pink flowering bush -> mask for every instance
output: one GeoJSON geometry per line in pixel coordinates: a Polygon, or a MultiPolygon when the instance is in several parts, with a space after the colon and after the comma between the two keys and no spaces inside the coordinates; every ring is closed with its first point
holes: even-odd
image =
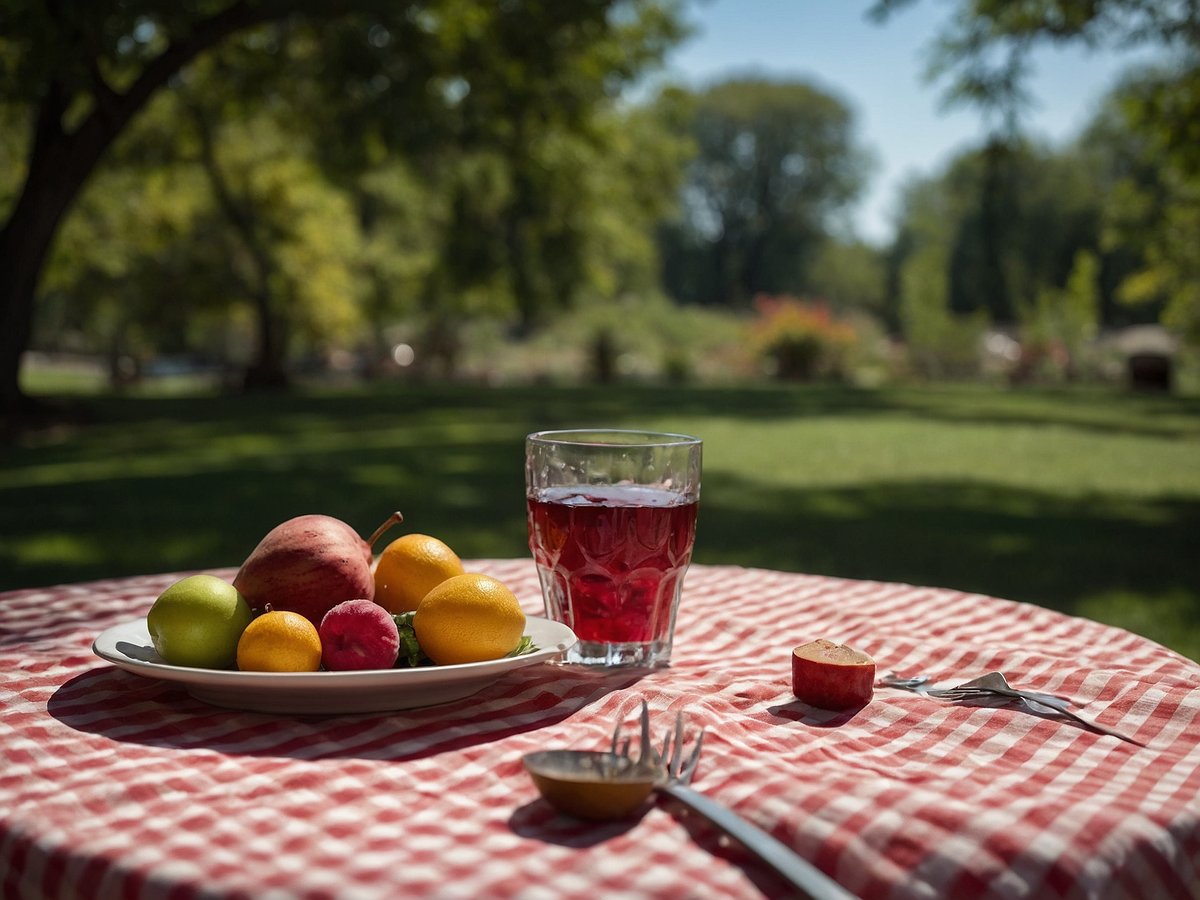
{"type": "Polygon", "coordinates": [[[752,325],[752,338],[755,349],[761,358],[769,362],[778,379],[803,381],[819,378],[839,378],[845,375],[846,356],[859,339],[853,324],[834,316],[824,300],[803,300],[786,295],[776,296],[761,294],[753,300],[757,315],[752,325]]]}

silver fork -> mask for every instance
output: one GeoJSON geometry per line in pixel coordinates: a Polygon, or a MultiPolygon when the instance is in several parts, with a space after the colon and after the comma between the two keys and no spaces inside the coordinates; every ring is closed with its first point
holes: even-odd
{"type": "Polygon", "coordinates": [[[925,686],[929,680],[926,675],[903,679],[891,672],[881,679],[881,684],[952,702],[963,702],[999,699],[1004,702],[1016,700],[1030,704],[1034,712],[1039,712],[1040,706],[1097,732],[1111,736],[1139,746],[1146,746],[1141,741],[1096,722],[1070,709],[1068,699],[1053,694],[1013,688],[1001,672],[989,672],[984,675],[950,688],[929,688],[925,686]]]}
{"type": "MultiPolygon", "coordinates": [[[[854,896],[818,869],[796,854],[792,849],[726,807],[689,787],[701,755],[704,731],[699,731],[690,752],[684,752],[684,731],[682,710],[677,713],[674,730],[668,730],[662,744],[662,752],[655,751],[651,742],[648,705],[642,701],[639,743],[640,761],[651,759],[660,767],[660,775],[654,789],[669,796],[703,817],[730,837],[735,839],[811,900],[858,900],[854,896]]],[[[621,739],[619,722],[612,737],[612,753],[630,758],[630,738],[621,739]]]]}

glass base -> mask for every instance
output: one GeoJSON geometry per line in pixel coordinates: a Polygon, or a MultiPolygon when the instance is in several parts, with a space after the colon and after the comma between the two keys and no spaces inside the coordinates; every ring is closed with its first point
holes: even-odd
{"type": "Polygon", "coordinates": [[[672,644],[668,641],[657,641],[646,643],[613,643],[580,641],[564,654],[563,663],[610,667],[660,667],[669,665],[672,644]]]}

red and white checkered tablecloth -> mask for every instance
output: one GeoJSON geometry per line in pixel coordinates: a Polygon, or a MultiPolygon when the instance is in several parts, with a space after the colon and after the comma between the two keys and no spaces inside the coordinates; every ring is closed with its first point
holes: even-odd
{"type": "MultiPolygon", "coordinates": [[[[694,566],[687,578],[672,666],[655,672],[593,671],[543,664],[516,671],[463,702],[405,712],[333,717],[290,717],[219,709],[194,700],[182,688],[119,670],[91,654],[91,642],[104,628],[142,616],[175,574],[0,593],[0,872],[5,897],[555,898],[784,896],[785,884],[701,820],[662,802],[630,821],[596,825],[560,817],[539,799],[519,760],[525,752],[552,747],[603,748],[617,718],[633,723],[642,697],[664,727],[678,708],[709,732],[694,786],[764,828],[863,898],[1037,897],[1190,898],[1200,894],[1200,666],[1131,633],[1021,604],[953,591],[738,568],[694,566]],[[790,652],[795,645],[819,637],[848,643],[873,655],[880,669],[957,681],[999,668],[1020,686],[1071,696],[1083,713],[1145,741],[1145,748],[1015,709],[958,706],[878,686],[872,704],[849,715],[814,710],[791,697],[790,652]]],[[[541,610],[535,572],[527,560],[472,562],[512,586],[531,614],[541,610]]]]}

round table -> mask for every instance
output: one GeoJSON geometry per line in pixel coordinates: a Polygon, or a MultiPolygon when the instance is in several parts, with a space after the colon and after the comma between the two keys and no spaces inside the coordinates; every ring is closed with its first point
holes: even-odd
{"type": "MultiPolygon", "coordinates": [[[[103,629],[144,616],[158,593],[184,572],[0,593],[0,868],[4,897],[237,897],[438,898],[752,897],[785,895],[784,884],[739,847],[666,800],[625,821],[593,825],[561,816],[541,801],[521,765],[522,754],[549,747],[605,748],[615,721],[634,722],[643,697],[664,729],[682,709],[689,727],[708,730],[694,787],[758,824],[862,898],[1009,897],[1196,897],[1200,891],[1200,665],[1128,632],[1010,601],[947,590],[722,566],[694,566],[687,576],[672,665],[658,670],[589,670],[547,662],[512,671],[463,701],[405,711],[352,715],[294,716],[223,709],[195,700],[182,686],[132,674],[95,657],[90,644],[103,629]],[[843,642],[873,655],[881,673],[924,674],[948,684],[1000,669],[1018,686],[1069,696],[1079,711],[1142,742],[1144,747],[1023,709],[949,703],[877,685],[869,706],[840,714],[806,706],[790,693],[792,647],[818,637],[843,642]]],[[[533,615],[541,612],[536,573],[527,560],[475,560],[467,567],[503,579],[533,615]]]]}

